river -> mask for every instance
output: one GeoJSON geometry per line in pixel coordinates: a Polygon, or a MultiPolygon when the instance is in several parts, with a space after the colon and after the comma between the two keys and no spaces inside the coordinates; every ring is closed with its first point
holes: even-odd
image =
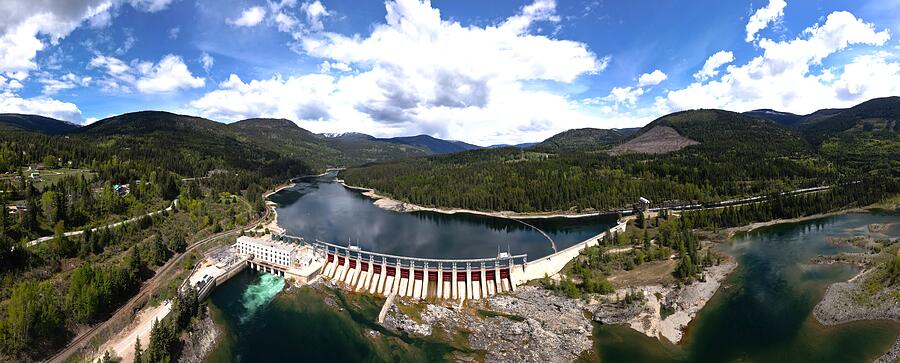
{"type": "MultiPolygon", "coordinates": [[[[373,200],[336,182],[333,175],[307,179],[270,197],[278,205],[278,224],[293,234],[311,240],[316,239],[341,245],[352,243],[368,251],[424,258],[483,258],[496,257],[498,250],[514,254],[527,254],[530,261],[553,253],[552,245],[540,232],[516,220],[472,214],[448,214],[424,211],[409,213],[387,211],[374,205],[373,200]]],[[[528,219],[527,223],[547,233],[554,242],[559,251],[600,233],[615,225],[616,215],[580,218],[562,218],[528,219]]]]}
{"type": "MultiPolygon", "coordinates": [[[[881,321],[859,322],[832,327],[818,325],[811,312],[830,283],[846,280],[858,271],[847,265],[809,265],[810,257],[854,249],[829,243],[826,237],[866,235],[868,223],[900,223],[898,214],[868,214],[854,213],[804,222],[782,224],[740,234],[720,248],[735,257],[741,265],[691,324],[681,345],[658,342],[623,326],[594,326],[595,355],[605,362],[867,362],[886,352],[900,331],[897,324],[881,321]]],[[[225,334],[208,361],[447,361],[452,351],[465,345],[451,339],[416,339],[388,332],[373,322],[383,299],[322,288],[306,288],[280,293],[284,281],[273,276],[244,272],[215,291],[210,300],[214,318],[225,334]]],[[[373,206],[370,200],[333,182],[317,180],[276,196],[279,203],[279,224],[298,234],[328,240],[345,240],[359,235],[362,248],[389,253],[402,253],[424,257],[484,257],[496,254],[496,241],[506,239],[512,252],[539,256],[551,252],[542,235],[513,221],[480,216],[425,213],[405,214],[385,211],[373,206]]],[[[601,220],[529,220],[549,233],[562,248],[608,227],[601,220]]],[[[900,232],[896,224],[886,234],[898,236],[900,232]]]]}
{"type": "MultiPolygon", "coordinates": [[[[595,348],[603,362],[843,362],[869,362],[887,351],[900,331],[896,324],[884,321],[858,322],[831,327],[822,326],[813,317],[812,310],[821,299],[829,284],[850,279],[859,270],[847,265],[815,265],[807,263],[812,257],[856,250],[852,247],[836,246],[826,238],[868,235],[867,225],[871,223],[900,223],[899,215],[854,213],[798,223],[780,224],[740,234],[720,248],[738,259],[739,267],[723,284],[726,288],[718,292],[692,323],[681,345],[666,344],[646,337],[630,329],[618,326],[597,326],[595,330],[595,348]]],[[[895,237],[900,235],[897,225],[886,232],[895,237]]]]}

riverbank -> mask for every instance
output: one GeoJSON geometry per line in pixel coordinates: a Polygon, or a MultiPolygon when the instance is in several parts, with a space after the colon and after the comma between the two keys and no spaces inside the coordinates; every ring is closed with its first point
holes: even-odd
{"type": "Polygon", "coordinates": [[[623,323],[651,338],[664,338],[670,342],[677,344],[683,339],[684,330],[715,294],[729,274],[739,266],[734,261],[708,268],[705,272],[705,281],[696,281],[689,285],[681,286],[666,286],[658,285],[619,289],[615,295],[623,296],[628,293],[638,291],[642,292],[645,299],[642,307],[637,314],[626,320],[623,323]],[[671,309],[664,318],[662,311],[664,306],[671,309]]]}
{"type": "MultiPolygon", "coordinates": [[[[854,246],[863,252],[844,252],[827,256],[818,256],[813,259],[813,263],[843,263],[852,264],[860,268],[860,272],[847,281],[835,283],[829,286],[820,302],[814,307],[813,314],[818,322],[829,327],[855,321],[888,320],[900,323],[900,284],[889,285],[885,268],[879,261],[893,258],[896,249],[888,249],[898,239],[884,234],[895,222],[871,224],[866,226],[866,236],[856,236],[848,238],[831,238],[830,243],[837,245],[854,246]]],[[[878,358],[875,362],[891,362],[900,361],[900,337],[898,337],[888,352],[878,358]]]]}
{"type": "Polygon", "coordinates": [[[425,207],[410,203],[404,202],[379,194],[373,189],[349,185],[342,181],[339,184],[349,189],[362,192],[361,194],[374,200],[373,204],[383,209],[391,211],[408,213],[422,211],[433,212],[452,215],[460,213],[503,218],[530,219],[561,218],[581,218],[615,214],[619,212],[554,212],[532,213],[522,213],[510,211],[489,212],[466,209],[456,209],[425,207]]]}
{"type": "MultiPolygon", "coordinates": [[[[846,282],[833,283],[827,290],[821,301],[815,307],[813,313],[817,321],[826,326],[832,326],[856,321],[889,320],[900,324],[900,286],[892,286],[873,293],[867,289],[871,286],[870,280],[878,278],[877,268],[864,270],[846,282]]],[[[900,337],[898,337],[889,351],[877,359],[876,362],[895,362],[900,360],[900,337]]]]}
{"type": "Polygon", "coordinates": [[[612,294],[586,299],[572,299],[541,287],[524,285],[514,293],[497,295],[480,301],[468,301],[463,307],[448,302],[443,304],[421,303],[400,298],[389,310],[383,325],[391,331],[407,333],[416,338],[452,337],[465,340],[465,344],[471,349],[484,352],[484,361],[499,362],[571,362],[583,357],[593,346],[593,322],[612,324],[623,324],[650,337],[668,340],[677,344],[682,338],[684,329],[713,296],[729,273],[735,269],[738,264],[732,262],[708,268],[706,280],[680,287],[656,285],[622,289],[612,294]],[[643,299],[629,303],[621,303],[622,295],[643,291],[643,299]],[[673,311],[665,317],[661,316],[663,303],[673,311]]]}

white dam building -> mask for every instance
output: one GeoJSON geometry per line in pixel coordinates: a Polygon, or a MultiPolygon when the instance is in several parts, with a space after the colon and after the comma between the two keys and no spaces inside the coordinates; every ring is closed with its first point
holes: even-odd
{"type": "Polygon", "coordinates": [[[297,245],[270,240],[242,236],[237,239],[236,246],[240,254],[252,255],[254,258],[273,265],[283,266],[287,267],[293,265],[297,252],[297,245]]]}

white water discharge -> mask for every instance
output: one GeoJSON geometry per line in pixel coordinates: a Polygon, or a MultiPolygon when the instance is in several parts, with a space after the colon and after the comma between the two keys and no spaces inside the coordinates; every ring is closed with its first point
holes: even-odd
{"type": "Polygon", "coordinates": [[[241,302],[245,309],[244,315],[240,317],[240,322],[244,323],[253,317],[259,309],[263,307],[273,300],[278,293],[281,292],[284,286],[284,280],[282,277],[266,273],[262,273],[257,282],[249,286],[242,295],[241,302]]]}

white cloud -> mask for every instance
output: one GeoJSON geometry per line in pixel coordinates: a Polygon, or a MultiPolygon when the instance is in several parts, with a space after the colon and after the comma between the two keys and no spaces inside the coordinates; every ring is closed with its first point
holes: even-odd
{"type": "Polygon", "coordinates": [[[657,85],[666,80],[668,77],[666,74],[658,69],[651,72],[643,74],[639,76],[639,81],[638,86],[642,87],[647,86],[657,85]]]}
{"type": "Polygon", "coordinates": [[[57,79],[51,78],[44,78],[39,81],[43,85],[42,92],[45,95],[51,95],[63,90],[75,88],[75,87],[80,85],[85,87],[89,85],[92,79],[91,77],[79,77],[72,73],[69,73],[57,79]]]}
{"type": "Polygon", "coordinates": [[[228,19],[227,22],[236,26],[251,27],[258,25],[265,18],[266,11],[263,7],[259,6],[255,6],[243,10],[240,17],[236,19],[228,19]]]}
{"type": "Polygon", "coordinates": [[[180,57],[170,54],[163,57],[160,62],[148,68],[144,63],[140,68],[142,77],[138,79],[135,85],[138,90],[144,93],[154,93],[169,92],[180,89],[187,88],[197,88],[205,86],[205,79],[198,77],[194,77],[188,69],[180,57]]]}
{"type": "Polygon", "coordinates": [[[787,5],[785,0],[770,0],[768,5],[757,10],[750,18],[746,26],[746,36],[745,41],[750,42],[757,39],[757,33],[767,27],[769,23],[775,22],[782,18],[784,14],[784,9],[787,5]]]}
{"type": "Polygon", "coordinates": [[[291,32],[298,23],[297,19],[282,12],[278,12],[274,19],[280,32],[291,32]]]}
{"type": "Polygon", "coordinates": [[[349,72],[353,69],[348,65],[341,62],[335,62],[333,63],[326,60],[320,64],[320,72],[325,73],[330,72],[332,69],[344,72],[349,72]]]}
{"type": "Polygon", "coordinates": [[[604,98],[604,100],[613,102],[617,104],[622,104],[635,105],[639,97],[644,94],[645,91],[641,88],[637,87],[614,87],[611,91],[609,95],[604,98]]]}
{"type": "Polygon", "coordinates": [[[169,39],[175,40],[179,37],[180,31],[181,30],[180,27],[174,27],[169,30],[169,39]]]}
{"type": "Polygon", "coordinates": [[[26,1],[6,1],[0,2],[0,72],[27,72],[38,68],[34,60],[37,53],[45,48],[45,42],[38,36],[43,35],[47,37],[51,44],[57,44],[59,40],[65,37],[81,24],[85,20],[109,11],[111,0],[79,0],[77,1],[52,2],[26,1]]]}
{"type": "Polygon", "coordinates": [[[200,59],[200,62],[203,68],[206,72],[209,72],[215,62],[214,58],[206,52],[203,52],[200,59]]]}
{"type": "Polygon", "coordinates": [[[61,101],[46,97],[22,98],[11,92],[8,91],[0,93],[0,113],[11,113],[34,114],[75,122],[81,121],[81,112],[75,104],[61,101]]]}
{"type": "Polygon", "coordinates": [[[732,52],[728,51],[718,51],[707,59],[700,71],[699,71],[692,76],[698,80],[703,81],[717,76],[719,72],[718,68],[726,64],[733,62],[735,58],[732,52]]]}
{"type": "Polygon", "coordinates": [[[400,0],[386,2],[385,23],[374,26],[369,35],[350,37],[330,32],[292,32],[305,55],[322,59],[320,70],[358,70],[349,74],[320,73],[297,77],[244,81],[234,76],[191,104],[201,115],[229,120],[258,116],[281,117],[298,120],[306,127],[318,132],[362,130],[378,135],[389,135],[423,133],[489,144],[524,139],[540,139],[568,127],[603,126],[603,119],[590,115],[580,104],[569,100],[566,95],[531,86],[531,81],[570,83],[580,76],[599,73],[609,64],[609,57],[599,58],[582,43],[533,34],[531,29],[538,22],[556,22],[555,2],[542,0],[521,8],[520,12],[495,25],[479,27],[441,19],[440,12],[427,2],[400,0]]]}
{"type": "Polygon", "coordinates": [[[109,74],[114,75],[121,75],[130,70],[130,67],[122,61],[116,58],[108,56],[98,55],[91,59],[88,65],[89,68],[105,68],[109,74]]]}
{"type": "Polygon", "coordinates": [[[205,83],[204,78],[193,76],[183,61],[181,57],[170,54],[165,56],[157,63],[147,61],[133,60],[130,65],[116,58],[102,55],[95,56],[88,65],[89,68],[104,68],[108,77],[98,81],[104,91],[109,92],[130,92],[129,84],[142,93],[158,93],[175,91],[179,89],[204,87],[205,83]]]}
{"type": "Polygon", "coordinates": [[[173,0],[128,0],[129,4],[139,10],[147,12],[157,12],[165,9],[173,0]]]}
{"type": "Polygon", "coordinates": [[[331,15],[329,11],[325,8],[319,0],[315,0],[317,1],[303,3],[301,6],[301,10],[306,14],[308,25],[314,30],[322,30],[324,27],[322,22],[322,18],[331,15]]]}
{"type": "Polygon", "coordinates": [[[844,50],[853,45],[882,46],[891,38],[887,30],[877,31],[873,25],[865,22],[848,12],[829,13],[824,24],[809,27],[797,38],[785,41],[761,39],[758,44],[764,53],[741,65],[729,65],[719,80],[693,83],[685,88],[668,92],[665,101],[668,110],[715,107],[739,111],[761,108],[771,108],[798,113],[808,113],[821,108],[850,106],[866,99],[900,94],[900,79],[897,72],[898,63],[890,60],[888,54],[877,52],[856,52],[864,54],[853,58],[851,62],[831,68],[822,68],[822,61],[830,55],[844,50]]]}

